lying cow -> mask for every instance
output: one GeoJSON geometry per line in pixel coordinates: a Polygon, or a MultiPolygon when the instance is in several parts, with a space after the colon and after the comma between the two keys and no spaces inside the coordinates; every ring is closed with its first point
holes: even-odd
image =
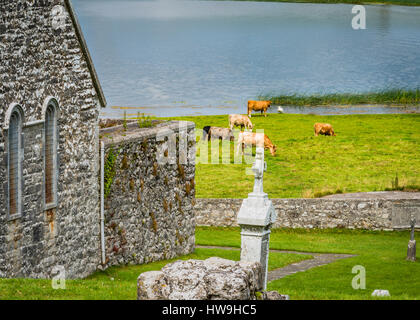
{"type": "Polygon", "coordinates": [[[251,100],[249,101],[248,102],[248,116],[251,117],[251,112],[254,111],[260,111],[262,115],[264,111],[264,113],[265,118],[267,115],[267,110],[271,105],[271,101],[255,101],[251,100]]]}
{"type": "Polygon", "coordinates": [[[314,132],[315,136],[318,136],[319,134],[323,135],[336,136],[332,127],[331,124],[325,123],[315,123],[314,126],[314,132]]]}
{"type": "Polygon", "coordinates": [[[242,131],[244,127],[251,130],[252,130],[253,126],[250,120],[247,116],[238,114],[230,114],[229,117],[229,126],[232,131],[235,125],[236,126],[240,126],[242,131]]]}
{"type": "Polygon", "coordinates": [[[242,146],[242,155],[243,153],[244,145],[259,146],[263,146],[264,144],[264,149],[269,149],[272,156],[275,156],[277,148],[271,141],[267,135],[262,133],[244,132],[239,132],[238,141],[238,145],[237,154],[239,154],[239,151],[242,146]]]}
{"type": "Polygon", "coordinates": [[[228,128],[224,128],[211,126],[207,126],[203,128],[203,135],[202,140],[218,139],[223,140],[227,140],[234,141],[234,137],[233,132],[228,128]]]}

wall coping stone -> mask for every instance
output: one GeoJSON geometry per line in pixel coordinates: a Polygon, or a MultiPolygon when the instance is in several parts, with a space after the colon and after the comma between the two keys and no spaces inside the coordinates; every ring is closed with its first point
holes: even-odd
{"type": "Polygon", "coordinates": [[[185,129],[187,130],[195,128],[195,123],[188,121],[170,121],[166,122],[160,123],[153,127],[147,128],[139,128],[137,122],[133,123],[127,123],[127,130],[125,131],[123,130],[123,126],[117,126],[109,128],[105,128],[100,130],[100,135],[107,134],[111,134],[103,138],[100,140],[104,142],[105,146],[122,144],[136,141],[140,139],[146,139],[154,137],[158,134],[162,134],[164,132],[161,130],[167,130],[169,134],[171,129],[174,132],[178,132],[180,122],[185,123],[185,129]]]}

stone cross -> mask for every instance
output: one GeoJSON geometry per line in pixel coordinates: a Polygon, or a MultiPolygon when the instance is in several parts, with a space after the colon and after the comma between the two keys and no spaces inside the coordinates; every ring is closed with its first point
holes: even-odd
{"type": "Polygon", "coordinates": [[[267,164],[264,160],[264,149],[261,147],[257,147],[256,152],[256,156],[254,164],[253,162],[252,170],[254,173],[255,177],[254,184],[253,193],[258,194],[263,194],[263,175],[267,168],[267,164]]]}
{"type": "Polygon", "coordinates": [[[414,217],[412,217],[410,221],[411,230],[409,244],[408,242],[407,256],[406,260],[411,261],[416,261],[416,241],[414,238],[415,227],[416,221],[414,217]]]}
{"type": "Polygon", "coordinates": [[[267,281],[269,245],[270,230],[271,226],[276,220],[277,216],[274,208],[266,193],[263,192],[263,175],[267,165],[264,161],[264,147],[257,147],[255,161],[252,167],[255,176],[253,192],[248,194],[248,198],[244,199],[236,220],[241,227],[241,261],[252,262],[260,262],[262,267],[263,275],[260,284],[261,289],[265,290],[267,281]]]}

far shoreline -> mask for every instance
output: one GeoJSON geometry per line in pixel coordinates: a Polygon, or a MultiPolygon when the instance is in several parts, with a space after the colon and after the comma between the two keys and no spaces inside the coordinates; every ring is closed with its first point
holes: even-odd
{"type": "Polygon", "coordinates": [[[384,0],[386,1],[369,1],[335,0],[329,1],[331,0],[273,0],[214,0],[217,1],[237,1],[260,2],[268,2],[291,3],[296,3],[319,4],[336,4],[359,5],[386,5],[405,6],[420,7],[420,1],[409,1],[405,0],[397,1],[390,0],[390,1],[384,0]]]}
{"type": "Polygon", "coordinates": [[[391,107],[392,106],[400,107],[409,106],[420,106],[420,89],[391,89],[374,92],[350,93],[337,93],[315,94],[306,95],[294,93],[295,94],[276,94],[272,93],[258,96],[259,100],[270,100],[273,105],[308,106],[333,106],[348,105],[352,106],[359,105],[374,105],[391,107]]]}

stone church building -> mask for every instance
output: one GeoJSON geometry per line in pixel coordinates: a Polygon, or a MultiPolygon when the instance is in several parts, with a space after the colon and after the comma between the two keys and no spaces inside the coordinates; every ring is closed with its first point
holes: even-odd
{"type": "MultiPolygon", "coordinates": [[[[101,108],[106,107],[106,101],[80,27],[70,1],[66,0],[0,0],[0,277],[25,277],[38,278],[51,277],[54,267],[63,266],[66,272],[66,278],[78,278],[88,276],[101,265],[100,198],[99,174],[100,170],[99,135],[99,115],[101,108]]],[[[153,214],[155,229],[159,222],[156,210],[153,214]]],[[[126,252],[133,252],[140,250],[133,244],[126,252]]],[[[189,252],[193,235],[190,229],[189,252]]],[[[129,259],[119,259],[127,263],[129,259]]],[[[155,259],[165,258],[157,255],[155,259]]]]}
{"type": "Polygon", "coordinates": [[[58,265],[65,266],[69,276],[75,275],[84,276],[94,271],[99,262],[92,259],[99,247],[98,233],[99,225],[93,223],[99,214],[98,163],[98,123],[100,108],[105,107],[106,102],[76,17],[69,1],[38,0],[30,1],[0,0],[0,47],[1,53],[0,76],[0,197],[0,276],[15,277],[38,277],[48,276],[47,271],[58,265]]]}

